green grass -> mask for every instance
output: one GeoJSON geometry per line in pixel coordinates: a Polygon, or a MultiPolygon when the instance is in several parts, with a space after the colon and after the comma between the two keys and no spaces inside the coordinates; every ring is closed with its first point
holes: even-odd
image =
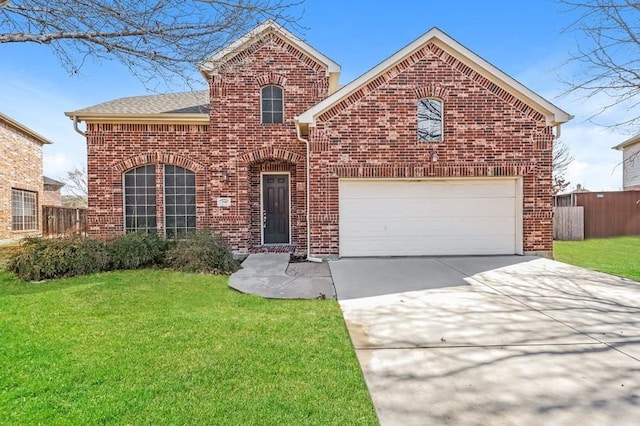
{"type": "Polygon", "coordinates": [[[323,425],[376,424],[375,414],[336,300],[298,301],[274,301],[237,293],[227,288],[227,277],[147,270],[100,274],[34,284],[17,280],[6,272],[0,272],[0,413],[3,425],[45,424],[50,425],[133,424],[323,425]]]}
{"type": "Polygon", "coordinates": [[[554,241],[554,256],[556,260],[567,263],[635,280],[640,282],[640,237],[619,237],[615,238],[593,239],[581,241],[554,241]]]}

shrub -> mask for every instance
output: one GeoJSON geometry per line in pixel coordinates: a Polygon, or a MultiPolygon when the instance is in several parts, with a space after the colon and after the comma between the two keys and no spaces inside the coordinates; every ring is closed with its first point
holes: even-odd
{"type": "Polygon", "coordinates": [[[105,242],[76,236],[52,239],[34,238],[26,238],[22,244],[22,249],[11,256],[6,268],[24,280],[35,281],[52,278],[66,277],[93,273],[107,270],[109,266],[109,255],[105,242]]]}
{"type": "Polygon", "coordinates": [[[109,242],[109,249],[111,260],[111,268],[116,270],[123,269],[134,269],[162,265],[165,251],[167,247],[167,242],[156,233],[135,232],[123,235],[109,242]]]}
{"type": "Polygon", "coordinates": [[[166,252],[165,261],[166,266],[172,269],[187,272],[195,272],[225,274],[229,274],[237,270],[239,266],[227,245],[221,237],[209,231],[200,231],[191,234],[184,239],[176,241],[166,252]]]}

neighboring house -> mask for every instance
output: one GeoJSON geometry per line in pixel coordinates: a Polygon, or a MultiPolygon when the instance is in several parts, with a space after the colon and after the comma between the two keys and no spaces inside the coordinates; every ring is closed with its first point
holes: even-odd
{"type": "Polygon", "coordinates": [[[41,230],[40,206],[43,198],[43,181],[42,175],[43,165],[42,146],[52,142],[20,123],[5,115],[0,112],[0,240],[10,240],[32,235],[39,235],[41,230]]]}
{"type": "Polygon", "coordinates": [[[43,175],[43,198],[42,205],[60,207],[63,205],[62,201],[61,188],[65,185],[64,183],[48,177],[43,175]]]}
{"type": "Polygon", "coordinates": [[[639,134],[613,147],[613,149],[621,150],[623,153],[623,160],[622,164],[623,170],[623,190],[640,190],[640,134],[639,134]]]}
{"type": "Polygon", "coordinates": [[[350,83],[338,88],[340,66],[276,23],[268,20],[200,65],[200,70],[209,83],[209,91],[123,98],[65,114],[76,121],[86,121],[89,186],[89,234],[106,236],[139,229],[151,229],[173,238],[195,228],[212,228],[226,237],[234,250],[243,252],[291,250],[316,256],[329,255],[354,256],[552,253],[552,157],[553,129],[573,118],[435,28],[350,83]]]}

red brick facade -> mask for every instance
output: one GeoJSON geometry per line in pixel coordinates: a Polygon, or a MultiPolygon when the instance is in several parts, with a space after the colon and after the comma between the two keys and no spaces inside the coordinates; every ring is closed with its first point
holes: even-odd
{"type": "MultiPolygon", "coordinates": [[[[552,247],[551,168],[553,134],[544,116],[431,42],[321,115],[310,129],[311,197],[310,225],[312,254],[338,254],[338,182],[340,178],[355,177],[407,178],[513,176],[524,179],[523,240],[524,252],[551,253],[552,247]],[[444,136],[442,143],[417,142],[416,104],[423,97],[436,97],[443,101],[444,136]],[[437,154],[438,162],[432,162],[433,154],[437,154]]],[[[300,254],[306,252],[306,146],[297,138],[294,118],[328,96],[329,82],[327,68],[272,32],[232,59],[210,79],[210,124],[113,124],[87,123],[89,186],[89,233],[103,236],[123,232],[123,172],[143,164],[177,164],[196,173],[197,227],[215,229],[227,238],[234,250],[245,252],[259,249],[262,237],[261,174],[265,172],[287,172],[290,181],[291,243],[300,254]],[[284,88],[284,124],[261,124],[260,88],[270,83],[284,88]],[[219,207],[216,201],[221,197],[229,198],[232,205],[219,207]]],[[[157,184],[158,222],[162,230],[162,186],[157,184]]]]}

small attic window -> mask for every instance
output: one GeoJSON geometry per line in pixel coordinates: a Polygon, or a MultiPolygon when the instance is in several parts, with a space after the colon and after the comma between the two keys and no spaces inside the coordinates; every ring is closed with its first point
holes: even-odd
{"type": "Polygon", "coordinates": [[[263,86],[261,90],[261,108],[262,124],[283,123],[283,90],[281,87],[274,85],[263,86]]]}
{"type": "Polygon", "coordinates": [[[442,142],[442,137],[443,122],[442,119],[443,103],[441,100],[433,98],[418,99],[417,112],[417,123],[418,141],[431,142],[442,142]]]}

